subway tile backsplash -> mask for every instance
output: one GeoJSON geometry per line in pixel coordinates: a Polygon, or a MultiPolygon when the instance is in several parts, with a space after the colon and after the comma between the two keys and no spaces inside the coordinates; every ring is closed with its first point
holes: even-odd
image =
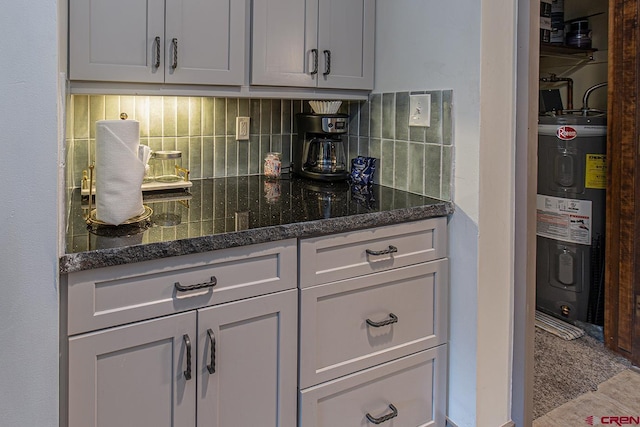
{"type": "MultiPolygon", "coordinates": [[[[368,148],[370,156],[379,158],[377,182],[384,185],[444,200],[452,200],[453,168],[453,123],[452,110],[453,94],[451,90],[421,91],[371,94],[369,101],[360,104],[360,117],[369,116],[368,148]],[[431,119],[429,127],[409,127],[409,100],[411,94],[431,94],[431,119]]],[[[359,128],[362,132],[362,121],[359,128]]]]}
{"type": "MultiPolygon", "coordinates": [[[[295,113],[311,111],[308,102],[299,100],[160,96],[73,95],[68,105],[67,146],[67,179],[70,186],[79,187],[83,172],[93,160],[95,151],[95,124],[96,120],[117,119],[123,111],[131,118],[140,122],[140,142],[155,150],[181,150],[183,159],[182,164],[190,170],[190,177],[194,179],[229,176],[253,175],[262,173],[263,159],[268,151],[282,152],[283,165],[288,165],[291,157],[291,146],[296,140],[295,113]],[[250,116],[250,141],[235,141],[235,120],[236,116],[250,116]]],[[[362,155],[378,158],[375,183],[450,201],[452,191],[453,147],[452,90],[443,91],[382,93],[371,94],[369,101],[344,101],[339,112],[349,114],[349,130],[345,138],[348,158],[362,155]],[[409,96],[414,93],[431,93],[431,127],[408,127],[409,111],[409,96]]]]}

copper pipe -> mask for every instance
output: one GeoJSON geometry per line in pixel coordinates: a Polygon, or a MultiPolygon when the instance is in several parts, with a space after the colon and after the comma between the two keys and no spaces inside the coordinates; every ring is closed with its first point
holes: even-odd
{"type": "Polygon", "coordinates": [[[567,110],[573,110],[573,81],[571,78],[563,77],[558,77],[554,74],[550,74],[549,78],[545,77],[538,79],[543,82],[567,82],[567,110]]]}

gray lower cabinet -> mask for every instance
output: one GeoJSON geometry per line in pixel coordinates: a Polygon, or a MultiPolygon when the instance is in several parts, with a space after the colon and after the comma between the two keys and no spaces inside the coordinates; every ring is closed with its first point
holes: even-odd
{"type": "Polygon", "coordinates": [[[296,341],[297,299],[296,289],[160,318],[73,337],[69,341],[69,427],[185,426],[212,427],[242,426],[295,427],[296,420],[297,345],[296,341]]]}
{"type": "Polygon", "coordinates": [[[327,426],[371,426],[379,424],[394,427],[444,427],[445,420],[442,410],[446,404],[446,396],[443,392],[446,381],[446,344],[414,354],[361,371],[304,390],[300,393],[301,427],[327,426]]]}
{"type": "Polygon", "coordinates": [[[301,240],[299,253],[300,321],[299,427],[371,426],[381,424],[397,427],[444,426],[446,409],[447,334],[448,326],[448,269],[446,229],[446,217],[301,240]]]}
{"type": "Polygon", "coordinates": [[[160,427],[179,426],[194,426],[196,417],[195,367],[196,314],[185,313],[74,337],[69,340],[69,427],[148,426],[160,427]],[[187,379],[189,360],[186,355],[191,352],[191,378],[187,379]]]}
{"type": "Polygon", "coordinates": [[[258,297],[204,309],[198,311],[198,362],[197,401],[198,427],[232,427],[237,426],[296,427],[297,337],[297,291],[289,290],[281,293],[258,297]]]}
{"type": "Polygon", "coordinates": [[[300,337],[300,344],[305,356],[300,361],[300,388],[308,387],[409,354],[435,347],[446,343],[447,329],[446,309],[447,293],[447,259],[434,261],[313,287],[301,290],[301,310],[300,325],[301,331],[315,331],[315,334],[303,333],[300,337]]]}
{"type": "Polygon", "coordinates": [[[445,426],[448,308],[448,273],[446,217],[305,239],[294,239],[73,273],[63,280],[68,340],[67,393],[68,427],[327,427],[387,425],[397,427],[445,426]]]}
{"type": "Polygon", "coordinates": [[[68,346],[67,353],[68,365],[67,403],[69,427],[233,427],[239,426],[295,427],[297,423],[297,355],[298,291],[295,286],[297,243],[294,239],[245,247],[73,273],[62,282],[66,284],[68,346]]]}

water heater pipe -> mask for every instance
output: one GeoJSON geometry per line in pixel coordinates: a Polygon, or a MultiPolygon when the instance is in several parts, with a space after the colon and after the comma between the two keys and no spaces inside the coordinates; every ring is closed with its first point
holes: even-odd
{"type": "Polygon", "coordinates": [[[586,90],[583,96],[582,105],[582,110],[581,108],[582,114],[583,116],[587,116],[590,110],[588,107],[588,99],[591,93],[595,90],[602,87],[607,86],[607,82],[602,82],[591,87],[586,90]]]}
{"type": "Polygon", "coordinates": [[[545,82],[567,82],[567,109],[572,111],[573,107],[573,81],[571,78],[563,77],[557,77],[556,74],[550,74],[550,77],[543,77],[538,80],[545,82]]]}

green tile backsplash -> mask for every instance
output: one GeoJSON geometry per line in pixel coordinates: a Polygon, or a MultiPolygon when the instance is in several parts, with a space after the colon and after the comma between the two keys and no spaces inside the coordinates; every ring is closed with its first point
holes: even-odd
{"type": "MultiPolygon", "coordinates": [[[[73,95],[68,105],[67,178],[73,187],[79,187],[83,172],[93,160],[95,147],[95,121],[107,119],[118,119],[121,112],[126,112],[130,118],[140,122],[140,142],[155,150],[181,150],[183,158],[182,165],[189,168],[192,179],[261,174],[265,155],[270,151],[282,151],[283,164],[288,166],[291,156],[291,146],[296,138],[295,113],[311,111],[307,102],[299,100],[157,96],[73,95]],[[235,116],[247,116],[251,117],[249,141],[235,141],[235,116]]],[[[371,95],[369,101],[345,101],[339,111],[350,115],[348,134],[344,137],[349,158],[362,155],[379,158],[375,181],[384,185],[445,200],[451,200],[453,145],[452,90],[443,91],[382,93],[371,95]],[[431,93],[431,127],[408,127],[409,111],[409,98],[412,93],[431,93]]]]}
{"type": "Polygon", "coordinates": [[[440,91],[421,91],[371,94],[369,101],[362,103],[359,113],[360,117],[368,117],[369,129],[368,133],[362,131],[362,120],[360,124],[361,136],[369,135],[369,155],[380,159],[378,165],[378,182],[384,185],[440,199],[451,200],[453,176],[453,141],[452,90],[442,90],[440,91]],[[411,94],[431,94],[431,121],[429,127],[409,127],[409,100],[411,94]]]}

